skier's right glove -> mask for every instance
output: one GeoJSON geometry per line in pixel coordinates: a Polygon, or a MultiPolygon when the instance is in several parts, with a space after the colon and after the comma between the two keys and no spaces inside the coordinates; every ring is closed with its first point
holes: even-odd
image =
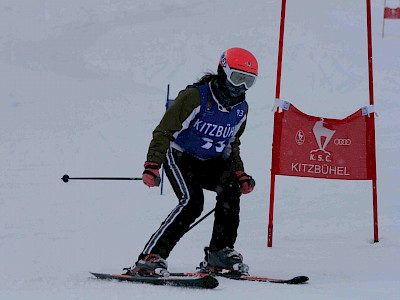
{"type": "Polygon", "coordinates": [[[142,176],[143,183],[149,187],[159,186],[161,182],[160,173],[159,174],[160,165],[156,163],[152,162],[145,162],[144,167],[145,169],[142,176]]]}

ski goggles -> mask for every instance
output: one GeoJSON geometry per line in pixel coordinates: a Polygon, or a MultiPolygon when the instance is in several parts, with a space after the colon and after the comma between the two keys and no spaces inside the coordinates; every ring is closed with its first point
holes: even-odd
{"type": "Polygon", "coordinates": [[[229,69],[231,74],[227,74],[227,78],[231,84],[232,83],[235,86],[239,86],[243,84],[245,85],[246,89],[248,89],[255,84],[257,76],[253,74],[233,69],[229,69]]]}

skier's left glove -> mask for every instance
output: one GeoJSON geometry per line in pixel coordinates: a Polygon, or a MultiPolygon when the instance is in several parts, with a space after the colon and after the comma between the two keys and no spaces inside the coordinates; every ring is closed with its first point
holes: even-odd
{"type": "Polygon", "coordinates": [[[240,192],[243,194],[247,194],[253,191],[253,190],[255,186],[255,181],[251,176],[247,174],[243,171],[236,171],[235,173],[239,181],[240,187],[240,192]]]}
{"type": "Polygon", "coordinates": [[[145,162],[144,167],[146,168],[145,169],[142,176],[143,183],[149,187],[159,186],[161,181],[159,170],[160,169],[160,165],[156,163],[152,162],[145,162]]]}

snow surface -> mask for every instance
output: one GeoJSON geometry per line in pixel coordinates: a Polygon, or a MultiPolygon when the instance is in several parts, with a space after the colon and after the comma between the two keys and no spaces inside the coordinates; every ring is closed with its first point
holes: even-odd
{"type": "MultiPolygon", "coordinates": [[[[2,0],[0,4],[0,133],[0,299],[400,299],[400,205],[399,164],[400,136],[400,21],[387,19],[384,40],[382,34],[383,0],[372,1],[372,14],[375,100],[379,116],[376,121],[380,242],[373,244],[373,229],[371,181],[356,182],[282,177],[277,177],[273,248],[266,247],[273,116],[281,0],[237,0],[100,0],[69,1],[65,0],[2,0]],[[260,68],[258,83],[248,93],[250,108],[247,130],[242,140],[242,154],[246,169],[258,182],[253,193],[242,197],[241,222],[236,248],[242,252],[254,275],[282,278],[304,275],[311,277],[308,285],[292,286],[221,280],[218,289],[206,291],[92,280],[88,272],[118,272],[133,264],[148,239],[177,202],[168,183],[162,197],[159,189],[149,189],[140,182],[126,181],[75,181],[65,184],[60,179],[61,175],[135,177],[141,175],[151,134],[164,112],[167,84],[171,84],[171,98],[207,71],[215,71],[220,54],[226,49],[236,46],[248,49],[258,57],[260,68]]],[[[343,118],[369,103],[365,0],[301,1],[287,0],[287,8],[281,98],[292,102],[305,113],[332,118],[343,118]]],[[[209,243],[213,218],[208,218],[184,237],[169,257],[170,271],[193,271],[203,257],[203,247],[209,243]]],[[[215,202],[213,194],[206,192],[205,212],[211,210],[215,202]]]]}

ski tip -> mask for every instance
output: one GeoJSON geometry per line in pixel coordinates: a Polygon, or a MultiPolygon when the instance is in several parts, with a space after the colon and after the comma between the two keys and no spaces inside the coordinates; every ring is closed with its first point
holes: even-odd
{"type": "Polygon", "coordinates": [[[89,273],[98,279],[113,279],[113,275],[104,273],[100,273],[90,272],[89,273]]]}
{"type": "Polygon", "coordinates": [[[304,276],[299,276],[295,277],[291,279],[286,283],[290,284],[302,284],[308,282],[309,278],[310,277],[304,276]]]}
{"type": "Polygon", "coordinates": [[[204,288],[213,289],[219,286],[219,282],[215,277],[211,276],[203,276],[202,278],[201,276],[202,284],[202,285],[204,288]]]}

